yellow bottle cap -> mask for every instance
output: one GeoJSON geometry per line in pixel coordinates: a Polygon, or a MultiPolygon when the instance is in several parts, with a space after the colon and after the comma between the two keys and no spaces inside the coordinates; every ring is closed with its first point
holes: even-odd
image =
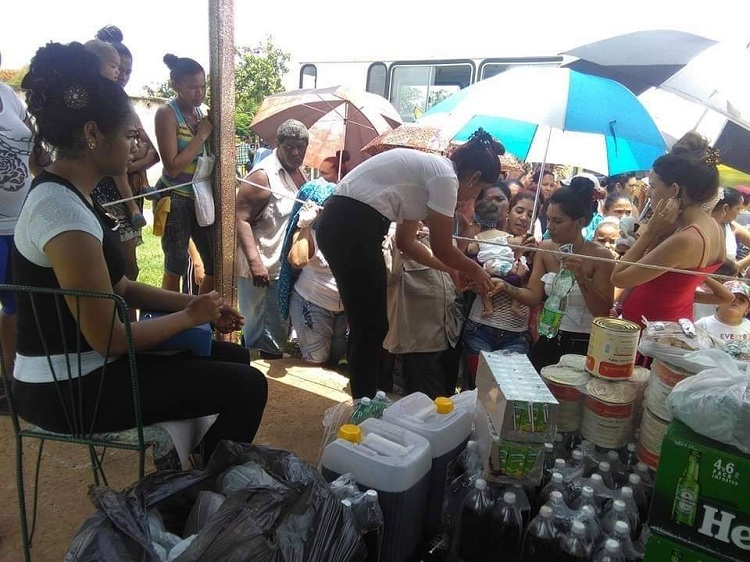
{"type": "Polygon", "coordinates": [[[361,429],[357,425],[351,424],[344,424],[339,428],[338,433],[338,438],[344,439],[353,443],[357,443],[361,442],[362,434],[361,429]]]}
{"type": "Polygon", "coordinates": [[[437,397],[434,401],[436,408],[438,414],[446,414],[451,413],[454,409],[454,404],[452,399],[445,397],[437,397]]]}

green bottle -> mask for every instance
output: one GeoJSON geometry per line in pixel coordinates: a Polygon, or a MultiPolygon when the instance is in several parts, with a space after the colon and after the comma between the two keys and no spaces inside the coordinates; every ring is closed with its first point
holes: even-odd
{"type": "Polygon", "coordinates": [[[700,488],[699,481],[700,452],[692,449],[682,476],[678,479],[673,506],[672,517],[673,521],[692,527],[695,521],[698,508],[698,503],[700,488]]]}

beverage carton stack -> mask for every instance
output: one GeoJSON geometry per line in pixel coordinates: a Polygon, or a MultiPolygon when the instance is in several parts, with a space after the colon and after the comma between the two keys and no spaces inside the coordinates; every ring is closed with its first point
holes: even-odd
{"type": "Polygon", "coordinates": [[[661,448],[661,459],[656,476],[650,519],[652,535],[648,540],[645,562],[679,561],[684,562],[700,561],[704,562],[719,561],[745,562],[750,559],[750,457],[732,447],[699,435],[675,419],[670,425],[661,448]]]}
{"type": "Polygon", "coordinates": [[[504,354],[481,352],[476,378],[477,390],[477,407],[475,416],[475,431],[483,453],[486,478],[492,482],[528,485],[538,485],[542,477],[544,460],[545,444],[554,441],[559,404],[535,370],[525,354],[504,354]]]}

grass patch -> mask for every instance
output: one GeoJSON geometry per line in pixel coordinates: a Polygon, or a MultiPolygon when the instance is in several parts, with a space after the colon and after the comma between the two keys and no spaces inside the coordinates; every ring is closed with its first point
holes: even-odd
{"type": "MultiPolygon", "coordinates": [[[[153,235],[153,224],[148,224],[142,231],[143,244],[137,247],[136,251],[139,270],[139,274],[138,281],[161,288],[163,272],[164,257],[161,246],[161,238],[153,235]]],[[[152,203],[147,200],[144,211],[151,210],[152,203]]]]}

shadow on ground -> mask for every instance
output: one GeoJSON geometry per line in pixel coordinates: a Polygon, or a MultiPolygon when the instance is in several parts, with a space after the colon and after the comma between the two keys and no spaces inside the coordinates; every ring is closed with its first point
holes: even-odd
{"type": "MultiPolygon", "coordinates": [[[[306,366],[296,359],[291,358],[274,361],[254,361],[254,365],[267,375],[269,386],[269,401],[255,442],[291,451],[312,464],[317,465],[323,433],[322,420],[325,410],[335,404],[349,399],[346,379],[334,372],[319,368],[306,366]]],[[[82,523],[94,510],[87,493],[92,478],[88,463],[88,453],[85,447],[47,442],[44,447],[40,481],[39,516],[32,554],[33,562],[58,562],[63,559],[70,540],[82,523]]],[[[11,423],[8,417],[0,417],[0,562],[14,562],[22,560],[15,479],[15,449],[11,423]]],[[[137,459],[134,453],[123,451],[108,451],[105,463],[110,487],[120,489],[133,483],[137,474],[137,459]]],[[[29,441],[24,455],[27,487],[31,484],[38,446],[37,442],[29,441]]]]}

